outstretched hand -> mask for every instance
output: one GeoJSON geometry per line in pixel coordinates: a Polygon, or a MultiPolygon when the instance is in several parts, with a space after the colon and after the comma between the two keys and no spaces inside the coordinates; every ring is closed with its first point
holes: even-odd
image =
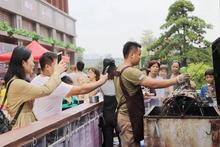
{"type": "Polygon", "coordinates": [[[101,73],[100,77],[100,81],[103,83],[105,83],[108,79],[108,73],[104,74],[106,75],[102,75],[101,73]]]}
{"type": "Polygon", "coordinates": [[[54,71],[60,74],[64,72],[67,68],[67,64],[62,60],[57,64],[55,66],[54,71]]]}
{"type": "Polygon", "coordinates": [[[176,77],[177,79],[177,83],[179,83],[180,84],[185,82],[189,80],[190,79],[190,75],[188,74],[181,74],[176,77]]]}

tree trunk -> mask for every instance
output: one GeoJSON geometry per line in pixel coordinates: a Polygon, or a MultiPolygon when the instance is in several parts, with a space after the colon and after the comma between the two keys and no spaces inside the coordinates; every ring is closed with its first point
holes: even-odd
{"type": "Polygon", "coordinates": [[[185,58],[183,58],[182,63],[182,67],[186,67],[187,65],[187,59],[185,58]]]}

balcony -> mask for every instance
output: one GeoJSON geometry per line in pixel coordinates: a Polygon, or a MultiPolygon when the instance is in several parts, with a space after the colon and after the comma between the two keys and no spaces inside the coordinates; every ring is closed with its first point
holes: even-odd
{"type": "Polygon", "coordinates": [[[14,1],[8,0],[1,0],[0,3],[0,8],[1,8],[10,12],[13,13],[20,15],[23,17],[33,21],[44,25],[50,28],[53,28],[60,31],[70,35],[71,36],[76,36],[75,28],[75,24],[76,20],[60,10],[59,9],[52,6],[46,2],[42,0],[18,0],[14,1]]]}

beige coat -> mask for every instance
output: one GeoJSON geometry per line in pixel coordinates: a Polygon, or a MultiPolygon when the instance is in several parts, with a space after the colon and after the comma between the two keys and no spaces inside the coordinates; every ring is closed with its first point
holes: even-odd
{"type": "Polygon", "coordinates": [[[22,127],[27,125],[31,123],[32,122],[36,121],[36,119],[34,115],[32,110],[33,106],[34,99],[48,95],[59,85],[61,81],[58,74],[50,76],[52,77],[42,86],[37,86],[33,85],[28,82],[24,80],[19,79],[15,77],[13,78],[14,80],[11,84],[9,88],[7,99],[8,101],[7,105],[7,109],[11,117],[12,118],[13,118],[21,105],[21,104],[25,102],[25,103],[21,112],[22,113],[20,113],[15,125],[14,124],[13,129],[22,127]]]}

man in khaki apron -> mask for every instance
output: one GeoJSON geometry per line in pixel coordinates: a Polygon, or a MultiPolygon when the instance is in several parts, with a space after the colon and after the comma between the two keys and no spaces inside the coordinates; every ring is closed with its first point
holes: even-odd
{"type": "Polygon", "coordinates": [[[189,79],[189,75],[180,75],[175,78],[165,80],[161,80],[151,79],[147,77],[138,69],[135,66],[139,64],[141,52],[141,45],[135,42],[128,42],[124,45],[123,52],[124,58],[124,62],[118,67],[116,76],[114,79],[115,88],[116,92],[116,97],[118,104],[117,109],[117,125],[121,141],[122,147],[140,147],[140,141],[144,139],[143,125],[144,107],[144,102],[143,95],[141,90],[141,86],[153,88],[162,88],[170,86],[174,84],[184,82],[189,79]]]}

